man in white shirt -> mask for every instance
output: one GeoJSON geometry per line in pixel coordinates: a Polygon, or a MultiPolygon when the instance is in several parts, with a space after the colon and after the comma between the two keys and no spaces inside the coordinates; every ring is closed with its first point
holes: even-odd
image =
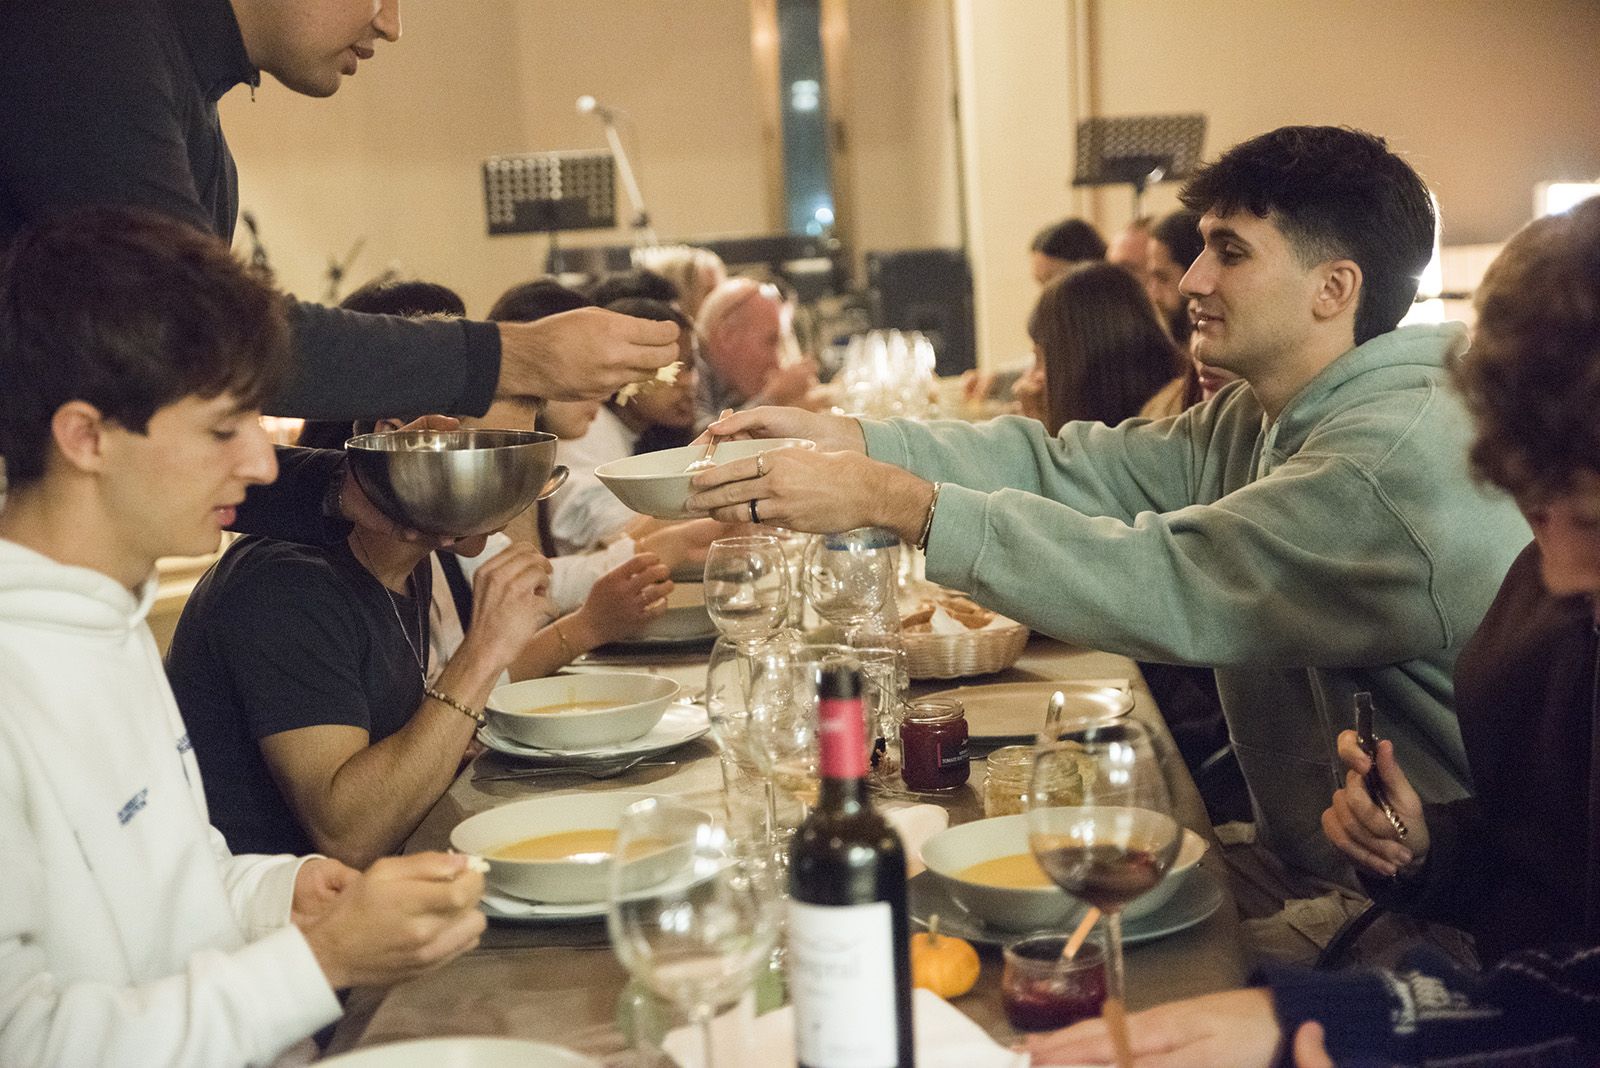
{"type": "Polygon", "coordinates": [[[155,595],[157,557],[211,552],[248,486],[270,482],[277,470],[256,416],[256,402],[282,382],[289,362],[284,300],[214,239],[164,216],[103,209],[65,218],[18,237],[0,279],[0,440],[11,486],[0,517],[0,912],[0,1063],[37,1065],[231,1065],[305,1062],[314,1051],[306,1037],[339,1016],[338,987],[396,981],[433,968],[477,944],[482,881],[465,857],[429,854],[383,860],[362,874],[328,858],[231,855],[209,823],[199,772],[145,619],[155,595]]]}

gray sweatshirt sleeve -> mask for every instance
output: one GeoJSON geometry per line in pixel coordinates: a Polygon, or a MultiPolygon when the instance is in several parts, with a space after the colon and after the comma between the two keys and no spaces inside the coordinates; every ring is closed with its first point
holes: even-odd
{"type": "Polygon", "coordinates": [[[1149,660],[1216,666],[1333,666],[1395,661],[1447,646],[1447,628],[1430,590],[1430,562],[1386,497],[1342,457],[1321,455],[1295,457],[1266,476],[1209,504],[1193,504],[1196,461],[1171,431],[1165,423],[1072,428],[1057,440],[1007,419],[971,429],[941,424],[866,424],[869,453],[946,483],[939,500],[928,546],[928,578],[972,593],[986,604],[1056,638],[1149,660]]]}

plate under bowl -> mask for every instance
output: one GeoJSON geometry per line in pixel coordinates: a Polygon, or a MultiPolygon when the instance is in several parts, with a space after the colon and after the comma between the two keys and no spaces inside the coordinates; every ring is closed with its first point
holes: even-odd
{"type": "Polygon", "coordinates": [[[695,581],[676,584],[667,598],[666,611],[660,616],[651,620],[626,640],[637,642],[687,642],[714,637],[717,632],[706,608],[703,582],[695,581]]]}
{"type": "Polygon", "coordinates": [[[680,688],[677,682],[661,676],[630,672],[586,672],[538,678],[498,687],[491,693],[485,712],[488,724],[501,737],[543,750],[566,750],[595,748],[620,744],[643,736],[657,724],[680,688]],[[534,713],[527,710],[584,704],[604,701],[607,707],[601,709],[534,713]]]}
{"type": "MultiPolygon", "coordinates": [[[[705,445],[692,445],[622,458],[600,465],[595,471],[596,477],[624,504],[635,512],[661,519],[685,519],[693,515],[684,506],[691,493],[690,482],[692,475],[685,469],[704,454],[705,445]]],[[[758,455],[762,452],[787,447],[814,448],[814,443],[805,439],[779,438],[727,441],[719,445],[713,458],[717,464],[758,455]]]]}
{"type": "Polygon", "coordinates": [[[545,1043],[498,1037],[442,1037],[394,1042],[357,1050],[318,1062],[324,1065],[335,1065],[339,1068],[600,1068],[598,1062],[567,1049],[545,1043]]]}

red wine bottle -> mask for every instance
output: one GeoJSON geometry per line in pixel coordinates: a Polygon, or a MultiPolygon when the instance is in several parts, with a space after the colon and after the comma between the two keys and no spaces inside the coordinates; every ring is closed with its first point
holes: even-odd
{"type": "Polygon", "coordinates": [[[867,762],[861,678],[854,668],[822,667],[819,688],[820,794],[818,804],[796,833],[791,847],[788,928],[789,981],[794,1003],[797,1060],[803,1068],[914,1068],[905,854],[898,835],[869,805],[864,792],[867,762]]]}

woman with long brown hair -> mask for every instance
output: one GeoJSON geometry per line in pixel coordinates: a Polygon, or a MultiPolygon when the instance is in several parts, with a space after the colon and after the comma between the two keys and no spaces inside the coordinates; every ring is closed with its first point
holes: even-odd
{"type": "Polygon", "coordinates": [[[1066,422],[1084,420],[1115,424],[1138,414],[1144,403],[1183,369],[1178,348],[1164,330],[1146,293],[1129,273],[1109,263],[1093,262],[1076,265],[1044,288],[1027,325],[1038,358],[1034,369],[1019,382],[1015,391],[1025,413],[1041,419],[1053,434],[1066,422]]]}

